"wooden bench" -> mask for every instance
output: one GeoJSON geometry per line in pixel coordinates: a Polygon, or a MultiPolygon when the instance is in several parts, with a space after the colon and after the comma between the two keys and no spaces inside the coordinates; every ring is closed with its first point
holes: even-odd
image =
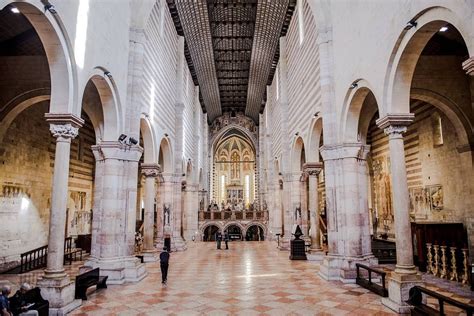
{"type": "Polygon", "coordinates": [[[388,291],[385,285],[385,281],[386,273],[380,270],[372,268],[368,266],[358,263],[356,263],[356,270],[357,274],[356,279],[356,284],[357,284],[383,297],[388,297],[388,291]],[[372,272],[381,276],[381,285],[372,282],[372,272]],[[364,278],[360,272],[361,268],[368,271],[368,279],[364,278]]]}
{"type": "Polygon", "coordinates": [[[415,286],[410,289],[409,294],[409,298],[406,302],[414,307],[411,312],[411,315],[426,315],[431,316],[446,315],[444,309],[444,303],[446,303],[459,308],[465,312],[467,316],[472,316],[474,312],[474,306],[463,303],[446,296],[440,294],[431,290],[419,286],[415,286]],[[423,293],[432,297],[438,299],[439,306],[439,310],[424,304],[422,295],[423,293]]]}
{"type": "MultiPolygon", "coordinates": [[[[22,298],[22,301],[28,304],[34,303],[34,305],[29,309],[38,311],[39,316],[48,316],[49,312],[49,301],[45,300],[41,295],[41,290],[37,287],[26,292],[22,298]]],[[[10,306],[15,316],[21,313],[21,302],[18,301],[16,296],[13,296],[10,300],[10,306]]]]}
{"type": "Polygon", "coordinates": [[[100,270],[101,269],[97,268],[92,270],[76,276],[75,287],[75,298],[78,299],[87,300],[86,292],[88,288],[95,285],[99,288],[107,288],[106,283],[108,276],[100,276],[100,270]]]}

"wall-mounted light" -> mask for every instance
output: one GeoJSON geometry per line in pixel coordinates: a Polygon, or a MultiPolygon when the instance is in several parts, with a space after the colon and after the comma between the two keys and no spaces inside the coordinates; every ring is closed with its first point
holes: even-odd
{"type": "Polygon", "coordinates": [[[47,2],[46,1],[44,7],[45,11],[49,11],[52,14],[57,14],[57,12],[55,8],[51,3],[47,2]]]}
{"type": "Polygon", "coordinates": [[[165,135],[163,136],[168,137],[168,134],[166,133],[163,134],[165,135]]]}
{"type": "Polygon", "coordinates": [[[299,134],[299,132],[297,132],[296,131],[295,136],[298,136],[299,134]]]}
{"type": "Polygon", "coordinates": [[[354,89],[358,87],[358,86],[357,82],[353,82],[350,87],[350,89],[354,89]]]}
{"type": "Polygon", "coordinates": [[[138,142],[135,138],[131,137],[129,137],[128,142],[128,143],[130,146],[133,145],[137,145],[138,143],[138,142]]]}
{"type": "Polygon", "coordinates": [[[112,79],[112,76],[110,72],[109,71],[105,71],[107,72],[104,72],[104,75],[108,77],[110,79],[112,79]]]}
{"type": "Polygon", "coordinates": [[[123,143],[127,137],[127,135],[123,134],[121,134],[118,139],[119,142],[123,143]]]}
{"type": "Polygon", "coordinates": [[[16,7],[11,7],[11,9],[10,9],[12,13],[19,14],[20,12],[18,8],[16,7]]]}
{"type": "Polygon", "coordinates": [[[314,116],[314,117],[318,117],[320,113],[320,111],[319,111],[315,113],[314,116]]]}
{"type": "Polygon", "coordinates": [[[404,28],[404,30],[410,30],[412,28],[417,26],[417,22],[415,21],[409,21],[404,28]]]}

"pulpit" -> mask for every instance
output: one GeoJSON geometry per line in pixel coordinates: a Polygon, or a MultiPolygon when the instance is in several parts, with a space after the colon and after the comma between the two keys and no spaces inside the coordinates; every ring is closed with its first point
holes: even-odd
{"type": "Polygon", "coordinates": [[[300,238],[303,234],[301,229],[299,225],[296,227],[295,234],[294,232],[295,239],[291,240],[290,243],[290,257],[288,257],[292,260],[307,260],[305,249],[305,241],[300,238]]]}

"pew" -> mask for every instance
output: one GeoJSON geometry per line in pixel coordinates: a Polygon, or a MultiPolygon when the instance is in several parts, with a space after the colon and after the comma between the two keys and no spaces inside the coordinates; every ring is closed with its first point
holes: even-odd
{"type": "Polygon", "coordinates": [[[100,270],[101,269],[97,268],[90,271],[81,274],[76,276],[75,289],[75,298],[78,299],[87,300],[86,292],[88,288],[95,285],[99,288],[107,288],[106,283],[108,276],[99,276],[100,270]]]}
{"type": "Polygon", "coordinates": [[[383,297],[388,297],[388,291],[385,284],[386,273],[380,270],[373,268],[367,266],[356,262],[356,269],[357,273],[356,280],[356,284],[357,284],[383,297]],[[377,284],[372,282],[372,272],[381,276],[381,281],[382,285],[377,284]],[[361,268],[368,271],[368,279],[364,278],[360,272],[361,268]]]}
{"type": "Polygon", "coordinates": [[[409,298],[406,302],[414,307],[413,308],[410,314],[415,316],[422,315],[434,316],[437,315],[446,315],[444,309],[444,304],[446,303],[459,308],[465,312],[467,316],[472,316],[474,312],[474,306],[469,305],[458,301],[423,287],[419,286],[413,286],[409,291],[409,298]],[[439,303],[439,310],[438,310],[423,303],[423,299],[422,294],[428,295],[437,299],[439,303]]]}

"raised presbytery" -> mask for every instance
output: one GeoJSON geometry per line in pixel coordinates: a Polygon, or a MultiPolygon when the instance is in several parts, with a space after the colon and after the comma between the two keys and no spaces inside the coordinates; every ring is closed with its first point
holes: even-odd
{"type": "Polygon", "coordinates": [[[455,0],[378,1],[357,0],[0,0],[0,315],[166,315],[309,315],[392,315],[473,315],[474,303],[474,1],[455,0]],[[163,252],[171,253],[162,279],[163,252]]]}

